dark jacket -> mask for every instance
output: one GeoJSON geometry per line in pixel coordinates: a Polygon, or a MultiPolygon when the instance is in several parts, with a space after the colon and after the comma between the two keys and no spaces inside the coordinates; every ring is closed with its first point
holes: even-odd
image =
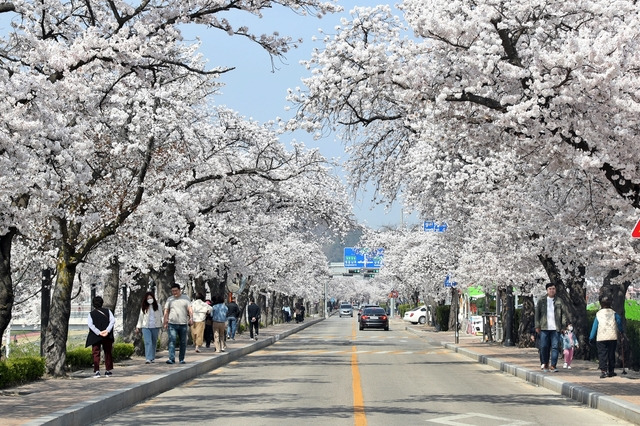
{"type": "MultiPolygon", "coordinates": [[[[105,308],[94,308],[90,314],[92,321],[96,328],[100,330],[106,330],[109,325],[110,321],[110,311],[105,308]]],[[[114,341],[113,329],[111,330],[107,336],[103,337],[94,333],[90,329],[86,341],[86,347],[95,345],[100,344],[103,340],[109,340],[114,341]]]]}
{"type": "MultiPolygon", "coordinates": [[[[561,331],[565,329],[568,323],[568,314],[565,307],[560,298],[556,296],[554,299],[554,314],[556,327],[556,331],[561,331]]],[[[547,316],[547,296],[544,296],[539,299],[535,309],[535,328],[537,329],[546,330],[548,325],[547,316]]]]}
{"type": "Polygon", "coordinates": [[[227,318],[233,317],[237,318],[240,316],[240,312],[239,307],[236,302],[231,302],[227,304],[228,311],[227,312],[227,318]]]}
{"type": "Polygon", "coordinates": [[[248,307],[248,314],[249,320],[250,322],[253,317],[255,317],[258,322],[260,318],[260,309],[258,305],[254,303],[251,303],[248,307]]]}

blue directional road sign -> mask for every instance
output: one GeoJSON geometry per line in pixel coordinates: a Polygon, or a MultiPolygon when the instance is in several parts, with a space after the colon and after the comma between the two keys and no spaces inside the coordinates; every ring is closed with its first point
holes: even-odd
{"type": "Polygon", "coordinates": [[[344,268],[380,268],[382,265],[384,248],[372,250],[359,248],[344,247],[344,268]]]}
{"type": "Polygon", "coordinates": [[[439,223],[435,221],[431,220],[428,220],[423,222],[423,230],[426,232],[435,232],[440,233],[445,232],[448,228],[448,224],[445,222],[439,223]]]}

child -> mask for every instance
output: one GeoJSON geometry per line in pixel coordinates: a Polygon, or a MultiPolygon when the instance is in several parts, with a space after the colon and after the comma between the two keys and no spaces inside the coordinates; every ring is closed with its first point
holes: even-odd
{"type": "Polygon", "coordinates": [[[563,368],[567,369],[571,369],[571,363],[573,358],[574,352],[574,348],[578,348],[579,346],[578,342],[573,332],[573,327],[570,323],[567,328],[562,337],[563,341],[564,363],[563,368]]]}

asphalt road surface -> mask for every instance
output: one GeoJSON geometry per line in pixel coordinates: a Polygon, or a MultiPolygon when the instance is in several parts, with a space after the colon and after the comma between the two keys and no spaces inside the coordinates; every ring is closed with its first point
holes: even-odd
{"type": "Polygon", "coordinates": [[[390,331],[376,330],[358,331],[356,319],[332,317],[272,345],[104,420],[103,425],[163,424],[180,425],[208,424],[217,425],[438,425],[599,425],[629,424],[597,410],[591,409],[551,392],[437,346],[432,345],[405,330],[405,324],[400,321],[392,322],[390,331]]]}

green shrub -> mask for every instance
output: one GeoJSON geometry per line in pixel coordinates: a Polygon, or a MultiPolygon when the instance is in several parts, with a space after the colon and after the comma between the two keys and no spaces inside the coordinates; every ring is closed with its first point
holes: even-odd
{"type": "Polygon", "coordinates": [[[440,331],[448,331],[448,327],[450,307],[449,305],[440,305],[436,307],[436,325],[439,325],[440,331]]]}
{"type": "Polygon", "coordinates": [[[71,371],[93,366],[92,349],[89,347],[85,348],[81,347],[77,347],[72,349],[67,349],[66,356],[66,364],[71,371]]]}
{"type": "Polygon", "coordinates": [[[236,332],[239,334],[241,334],[246,331],[246,327],[245,324],[238,324],[236,332]]]}
{"type": "Polygon", "coordinates": [[[408,310],[412,309],[412,308],[411,304],[401,304],[397,307],[400,317],[404,317],[404,315],[408,310]]]}
{"type": "MultiPolygon", "coordinates": [[[[76,348],[67,349],[66,360],[68,368],[72,371],[93,366],[92,347],[74,347],[76,348]]],[[[114,343],[112,351],[113,362],[119,362],[126,359],[129,359],[134,352],[135,348],[132,343],[114,343]]]]}
{"type": "Polygon", "coordinates": [[[113,347],[112,354],[114,362],[119,362],[124,360],[129,359],[134,352],[135,348],[132,343],[115,343],[113,347]]]}
{"type": "Polygon", "coordinates": [[[44,358],[38,357],[25,357],[23,358],[10,359],[6,361],[0,361],[0,388],[4,388],[23,383],[36,380],[44,375],[45,371],[45,362],[44,358]]]}

